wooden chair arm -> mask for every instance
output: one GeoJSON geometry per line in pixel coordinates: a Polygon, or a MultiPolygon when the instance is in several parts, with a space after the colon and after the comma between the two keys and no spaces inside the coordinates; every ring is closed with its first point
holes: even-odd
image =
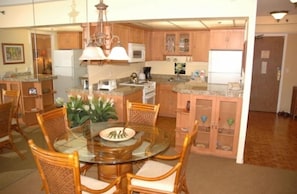
{"type": "Polygon", "coordinates": [[[172,155],[164,155],[160,154],[155,156],[154,158],[156,159],[169,160],[175,160],[180,158],[181,154],[179,152],[178,154],[172,155]]]}
{"type": "Polygon", "coordinates": [[[87,191],[85,192],[96,194],[96,193],[99,194],[106,192],[112,188],[114,186],[116,187],[116,191],[115,194],[119,194],[121,189],[120,186],[121,181],[121,177],[117,177],[116,179],[111,182],[108,186],[102,189],[95,190],[88,187],[84,185],[81,185],[82,192],[83,191],[87,191]]]}
{"type": "Polygon", "coordinates": [[[156,177],[148,177],[140,176],[135,174],[127,173],[127,177],[128,183],[131,183],[131,179],[137,179],[147,181],[158,181],[166,178],[172,175],[172,174],[176,172],[180,169],[182,164],[179,161],[171,170],[164,174],[160,176],[156,177]]]}

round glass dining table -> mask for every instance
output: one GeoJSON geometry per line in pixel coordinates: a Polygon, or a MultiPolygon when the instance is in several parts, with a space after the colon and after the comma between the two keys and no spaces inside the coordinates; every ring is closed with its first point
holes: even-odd
{"type": "Polygon", "coordinates": [[[64,136],[56,140],[54,144],[55,149],[59,152],[66,153],[71,153],[74,151],[78,151],[79,155],[79,160],[83,162],[105,164],[115,164],[133,162],[149,158],[158,154],[168,148],[170,143],[170,135],[157,127],[133,123],[101,122],[95,123],[90,122],[90,124],[87,124],[80,128],[74,128],[70,129],[66,137],[64,136]]]}
{"type": "Polygon", "coordinates": [[[113,180],[117,176],[125,177],[126,172],[133,172],[132,163],[152,157],[167,149],[170,144],[170,134],[163,130],[156,127],[133,123],[104,122],[94,123],[90,122],[90,123],[80,128],[74,128],[70,129],[66,136],[64,136],[56,140],[54,144],[55,149],[59,152],[66,153],[71,153],[78,150],[80,162],[97,163],[98,165],[98,178],[107,181],[113,180]]]}

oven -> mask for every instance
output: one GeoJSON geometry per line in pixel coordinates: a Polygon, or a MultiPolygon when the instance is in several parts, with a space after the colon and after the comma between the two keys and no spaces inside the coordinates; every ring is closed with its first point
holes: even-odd
{"type": "Polygon", "coordinates": [[[148,104],[155,104],[156,92],[156,82],[152,81],[148,81],[133,83],[129,81],[130,82],[124,82],[119,84],[119,85],[130,86],[134,86],[143,87],[142,94],[143,92],[142,98],[142,102],[148,104]]]}
{"type": "Polygon", "coordinates": [[[149,82],[145,84],[143,88],[143,98],[142,102],[148,104],[155,104],[156,90],[156,82],[149,82]]]}

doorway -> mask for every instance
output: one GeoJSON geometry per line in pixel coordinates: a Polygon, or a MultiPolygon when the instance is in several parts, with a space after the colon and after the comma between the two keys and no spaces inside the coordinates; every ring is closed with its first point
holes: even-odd
{"type": "Polygon", "coordinates": [[[51,48],[51,35],[45,34],[41,34],[31,33],[32,50],[33,54],[33,67],[34,71],[33,71],[35,75],[38,74],[52,74],[52,67],[51,48]]]}
{"type": "Polygon", "coordinates": [[[275,112],[277,112],[277,108],[280,84],[282,64],[284,43],[285,36],[267,36],[269,37],[262,36],[258,36],[255,40],[254,53],[253,68],[251,90],[250,101],[250,105],[249,107],[250,111],[275,112]]]}

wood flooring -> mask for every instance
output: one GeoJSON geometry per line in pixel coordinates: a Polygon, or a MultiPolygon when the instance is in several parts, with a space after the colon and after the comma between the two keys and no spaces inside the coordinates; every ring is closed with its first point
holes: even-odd
{"type": "Polygon", "coordinates": [[[286,169],[297,170],[297,119],[294,120],[290,117],[280,116],[274,113],[256,112],[250,112],[249,115],[247,132],[244,157],[244,162],[248,164],[286,169]]]}
{"type": "MultiPolygon", "coordinates": [[[[258,112],[250,112],[249,114],[244,156],[244,163],[254,165],[285,169],[293,170],[297,171],[297,119],[294,120],[290,117],[280,116],[274,113],[258,112]]],[[[157,125],[162,129],[166,130],[170,130],[174,135],[175,123],[175,118],[159,117],[157,121],[157,125]]],[[[174,145],[174,136],[172,139],[172,145],[174,145]]]]}

